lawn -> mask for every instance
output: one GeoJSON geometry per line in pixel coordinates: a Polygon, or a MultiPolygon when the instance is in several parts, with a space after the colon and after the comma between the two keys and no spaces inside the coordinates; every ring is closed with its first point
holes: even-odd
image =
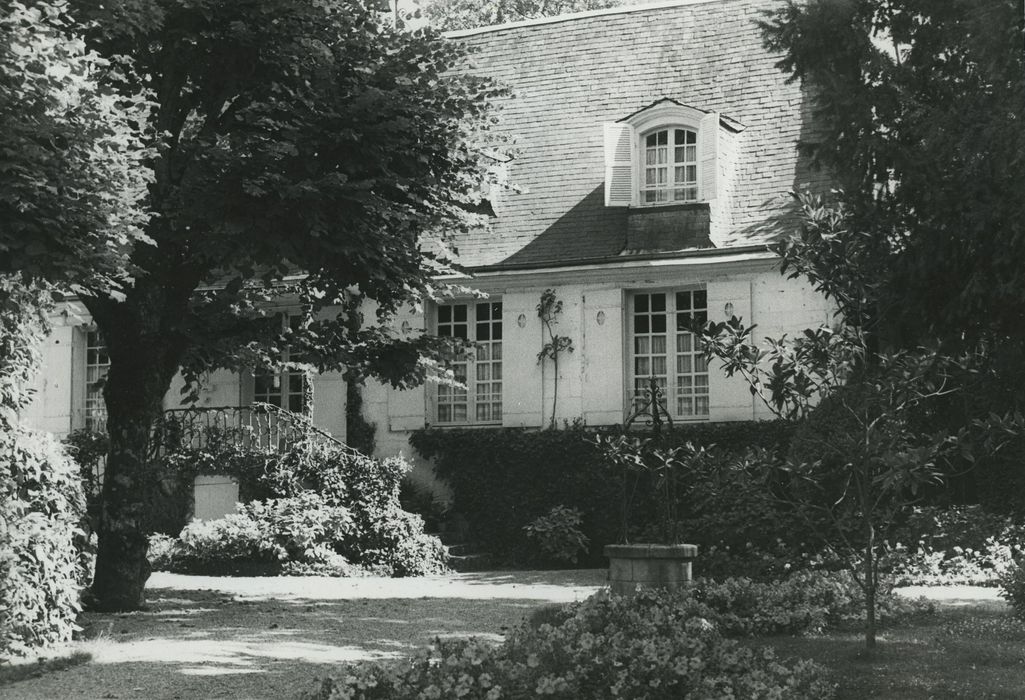
{"type": "MultiPolygon", "coordinates": [[[[581,599],[597,589],[605,573],[597,571],[563,572],[492,572],[423,579],[217,578],[156,574],[151,581],[148,610],[130,614],[84,616],[85,636],[40,666],[0,667],[0,696],[6,699],[143,698],[147,700],[207,698],[290,698],[315,677],[336,671],[339,663],[403,657],[434,637],[479,635],[495,640],[538,606],[581,599]]],[[[1025,626],[1011,618],[1005,604],[986,590],[931,589],[928,596],[937,599],[938,612],[883,631],[876,652],[866,655],[857,630],[836,631],[813,637],[777,637],[746,640],[744,644],[775,647],[782,655],[812,658],[831,669],[842,699],[1017,698],[1025,697],[1025,626]]]]}
{"type": "Polygon", "coordinates": [[[883,631],[873,653],[866,652],[859,629],[836,631],[813,637],[774,637],[748,641],[754,646],[771,645],[781,656],[810,658],[829,668],[838,687],[837,700],[887,699],[898,700],[962,700],[966,698],[996,698],[1021,700],[1025,695],[1025,625],[1013,618],[1004,602],[991,600],[941,600],[936,615],[923,616],[883,631]]]}

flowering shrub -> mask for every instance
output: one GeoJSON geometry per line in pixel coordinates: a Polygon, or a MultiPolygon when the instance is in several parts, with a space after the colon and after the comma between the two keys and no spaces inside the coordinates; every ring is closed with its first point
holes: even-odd
{"type": "MultiPolygon", "coordinates": [[[[693,600],[705,607],[701,612],[716,624],[720,631],[727,636],[815,633],[838,623],[864,619],[863,594],[847,572],[801,571],[777,582],[758,582],[745,578],[732,578],[721,581],[698,579],[694,587],[681,591],[678,595],[682,605],[690,605],[693,600]]],[[[916,613],[932,611],[932,605],[924,601],[909,600],[887,590],[877,593],[877,616],[882,623],[916,613]]]]}
{"type": "Polygon", "coordinates": [[[79,591],[85,585],[86,567],[77,547],[81,536],[79,525],[84,513],[84,497],[77,466],[51,435],[11,427],[0,431],[0,656],[27,652],[32,647],[69,640],[79,608],[79,591]]]}
{"type": "Polygon", "coordinates": [[[831,697],[834,691],[821,668],[809,661],[785,662],[778,660],[771,649],[754,651],[722,637],[711,622],[667,595],[646,591],[633,598],[599,595],[569,607],[569,614],[560,625],[522,626],[497,648],[480,640],[440,641],[402,665],[368,664],[347,668],[343,676],[322,681],[306,700],[460,698],[493,700],[542,696],[567,699],[640,698],[778,698],[818,700],[831,697]]]}
{"type": "Polygon", "coordinates": [[[1020,563],[1016,562],[1003,571],[999,577],[998,582],[1001,589],[1000,595],[1008,602],[1012,609],[1015,617],[1021,620],[1025,620],[1025,568],[1020,563]]]}
{"type": "Polygon", "coordinates": [[[582,517],[581,512],[577,509],[560,505],[554,507],[545,515],[540,516],[524,527],[528,537],[540,550],[543,557],[560,563],[577,563],[579,554],[587,552],[590,539],[581,531],[582,517]]]}
{"type": "Polygon", "coordinates": [[[446,553],[439,539],[425,534],[423,519],[402,509],[399,502],[400,482],[412,467],[402,459],[377,460],[344,447],[327,444],[299,444],[283,454],[240,446],[230,430],[209,437],[203,448],[177,448],[163,460],[163,466],[178,484],[191,484],[195,474],[228,474],[239,480],[239,495],[244,504],[237,513],[211,523],[190,523],[181,531],[179,547],[158,538],[151,541],[151,560],[155,567],[184,571],[219,571],[223,573],[279,573],[351,575],[366,571],[395,576],[424,575],[446,572],[446,553]]]}
{"type": "Polygon", "coordinates": [[[238,511],[216,520],[194,521],[184,528],[176,540],[157,534],[150,540],[150,558],[155,568],[191,573],[318,573],[346,568],[345,560],[331,546],[351,535],[352,521],[347,508],[328,504],[315,493],[308,492],[298,496],[240,505],[238,511]]]}

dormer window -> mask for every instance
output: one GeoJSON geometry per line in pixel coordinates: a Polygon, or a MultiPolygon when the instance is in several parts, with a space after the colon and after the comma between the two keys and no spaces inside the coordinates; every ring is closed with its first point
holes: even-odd
{"type": "Polygon", "coordinates": [[[717,113],[695,108],[664,98],[618,121],[604,124],[605,169],[605,206],[648,207],[711,202],[719,197],[722,150],[732,142],[732,136],[743,127],[732,120],[717,113]]]}
{"type": "Polygon", "coordinates": [[[643,137],[643,183],[640,189],[640,203],[647,205],[653,204],[694,202],[698,200],[698,175],[697,134],[694,130],[681,128],[668,128],[650,132],[643,137]]]}

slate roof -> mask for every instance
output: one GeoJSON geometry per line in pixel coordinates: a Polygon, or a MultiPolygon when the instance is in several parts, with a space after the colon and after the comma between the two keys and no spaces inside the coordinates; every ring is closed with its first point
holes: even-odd
{"type": "Polygon", "coordinates": [[[756,23],[764,10],[779,6],[775,0],[691,0],[645,7],[622,8],[453,33],[449,37],[479,49],[471,58],[473,72],[492,77],[512,90],[512,96],[502,103],[499,128],[514,140],[516,153],[508,169],[509,177],[523,192],[503,191],[493,204],[497,214],[490,231],[475,232],[458,240],[459,263],[471,267],[514,266],[543,267],[585,260],[623,259],[627,209],[604,207],[603,123],[620,120],[663,98],[727,116],[746,126],[739,139],[726,231],[711,243],[717,247],[745,247],[769,241],[789,218],[788,192],[804,184],[820,185],[823,180],[797,153],[796,143],[811,136],[810,105],[798,84],[785,84],[785,76],[773,64],[780,58],[765,51],[756,23]]]}

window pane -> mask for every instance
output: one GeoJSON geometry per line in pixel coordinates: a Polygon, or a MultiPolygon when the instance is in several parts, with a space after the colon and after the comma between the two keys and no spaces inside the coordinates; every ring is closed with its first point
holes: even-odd
{"type": "Polygon", "coordinates": [[[645,185],[656,185],[657,181],[656,169],[646,169],[645,174],[645,185]]]}
{"type": "Polygon", "coordinates": [[[454,321],[459,322],[465,322],[467,319],[467,306],[463,304],[453,306],[454,321]]]}
{"type": "Polygon", "coordinates": [[[696,146],[685,146],[685,152],[683,160],[685,162],[692,163],[696,162],[696,146]]]}
{"type": "Polygon", "coordinates": [[[697,172],[696,166],[691,165],[686,167],[686,173],[685,182],[692,183],[696,182],[697,177],[696,170],[697,172]]]}
{"type": "Polygon", "coordinates": [[[649,322],[647,316],[638,316],[635,320],[635,332],[640,333],[649,333],[649,322]]]}
{"type": "Polygon", "coordinates": [[[645,357],[639,357],[635,359],[635,375],[639,377],[642,376],[646,376],[650,374],[650,365],[649,358],[645,357]]]}
{"type": "Polygon", "coordinates": [[[647,354],[650,350],[650,338],[646,337],[636,337],[635,340],[635,353],[640,354],[647,354]]]}
{"type": "Polygon", "coordinates": [[[490,378],[490,373],[491,369],[490,364],[485,363],[477,364],[477,375],[476,377],[478,381],[489,380],[490,378]]]}
{"type": "Polygon", "coordinates": [[[452,318],[452,307],[448,306],[439,306],[438,311],[438,319],[440,323],[447,323],[451,322],[452,318]]]}
{"type": "Polygon", "coordinates": [[[654,356],[651,362],[652,374],[660,376],[665,375],[667,367],[666,362],[666,356],[654,356]]]}
{"type": "Polygon", "coordinates": [[[694,307],[699,309],[703,309],[707,308],[707,290],[698,290],[694,292],[693,291],[694,307]]]}
{"type": "Polygon", "coordinates": [[[652,333],[666,333],[666,314],[653,314],[651,318],[652,333]]]}
{"type": "Polygon", "coordinates": [[[661,312],[666,310],[666,295],[663,293],[651,294],[651,310],[654,312],[661,312]]]}
{"type": "Polygon", "coordinates": [[[646,147],[652,147],[657,145],[657,134],[653,133],[654,134],[649,134],[646,138],[646,147]]]}
{"type": "Polygon", "coordinates": [[[696,144],[696,132],[688,130],[686,133],[686,143],[691,144],[696,144]]]}
{"type": "Polygon", "coordinates": [[[688,355],[680,355],[677,359],[677,372],[682,374],[685,373],[689,374],[692,370],[692,358],[688,355]]]}
{"type": "Polygon", "coordinates": [[[634,302],[634,310],[637,312],[644,312],[648,311],[648,307],[649,299],[648,295],[643,294],[635,295],[634,302]]]}
{"type": "Polygon", "coordinates": [[[658,145],[666,145],[668,142],[668,130],[664,130],[666,131],[661,131],[657,133],[657,141],[658,145]]]}
{"type": "Polygon", "coordinates": [[[652,337],[652,354],[662,354],[666,353],[666,337],[664,336],[656,336],[652,337]]]}
{"type": "Polygon", "coordinates": [[[700,396],[695,398],[694,414],[697,415],[705,416],[709,415],[709,398],[706,396],[702,397],[700,396]]]}
{"type": "Polygon", "coordinates": [[[688,310],[691,309],[691,292],[676,292],[676,306],[678,311],[688,310]]]}
{"type": "Polygon", "coordinates": [[[468,339],[468,328],[467,324],[463,323],[458,323],[453,325],[453,335],[458,338],[464,339],[468,339]]]}
{"type": "Polygon", "coordinates": [[[491,330],[490,323],[476,323],[476,341],[485,341],[490,340],[491,330]]]}

